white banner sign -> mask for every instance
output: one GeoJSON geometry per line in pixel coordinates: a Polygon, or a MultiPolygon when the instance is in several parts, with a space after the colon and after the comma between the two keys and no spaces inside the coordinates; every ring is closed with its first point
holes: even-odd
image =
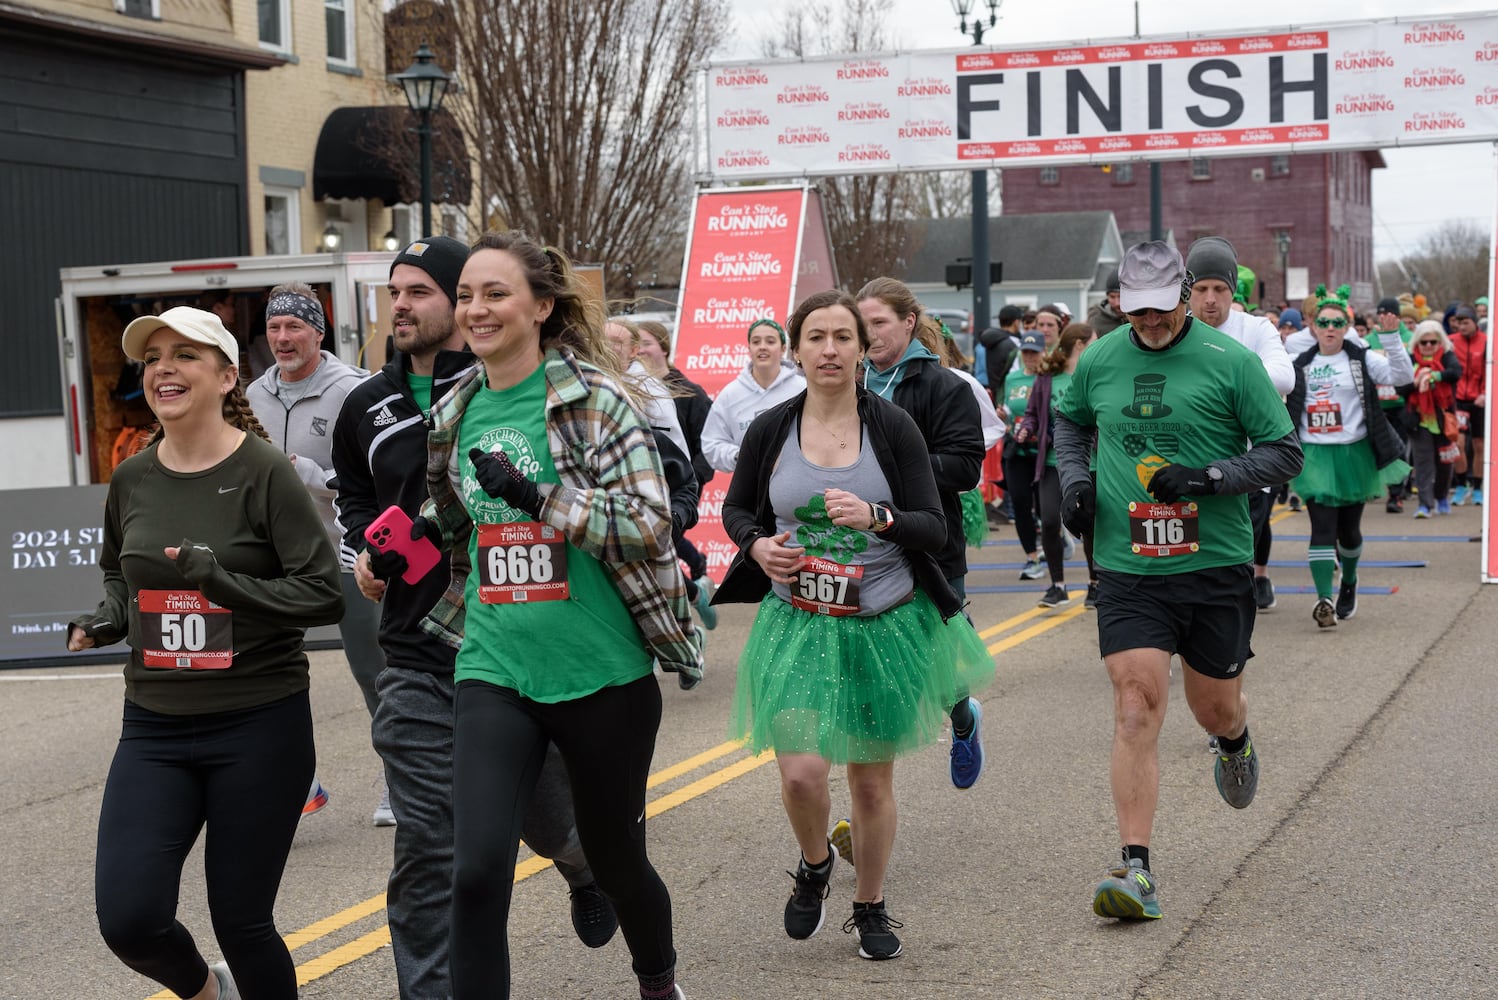
{"type": "Polygon", "coordinates": [[[700,173],[716,181],[904,170],[952,170],[1019,162],[1030,165],[1349,147],[1370,147],[1498,139],[1498,13],[1322,26],[1249,35],[1167,37],[1030,49],[971,48],[953,51],[713,65],[706,70],[707,133],[700,173]]]}

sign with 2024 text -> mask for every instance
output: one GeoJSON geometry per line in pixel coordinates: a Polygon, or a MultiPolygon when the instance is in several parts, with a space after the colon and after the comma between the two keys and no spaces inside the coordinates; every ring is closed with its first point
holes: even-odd
{"type": "Polygon", "coordinates": [[[1178,36],[1020,49],[999,48],[713,65],[706,71],[707,130],[699,172],[716,181],[909,170],[947,170],[1020,163],[1031,165],[1350,147],[1370,147],[1498,139],[1498,14],[1440,16],[1219,36],[1178,36]]]}

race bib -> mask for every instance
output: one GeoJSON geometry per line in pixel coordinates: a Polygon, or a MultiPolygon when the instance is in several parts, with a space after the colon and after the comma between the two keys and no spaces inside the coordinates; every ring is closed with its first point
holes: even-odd
{"type": "Polygon", "coordinates": [[[233,659],[232,615],[229,610],[212,603],[198,591],[173,591],[143,590],[138,593],[138,614],[141,631],[141,654],[144,667],[160,669],[221,670],[231,667],[233,659]]]}
{"type": "Polygon", "coordinates": [[[1456,442],[1451,442],[1437,449],[1437,456],[1440,463],[1449,465],[1455,463],[1462,453],[1460,447],[1456,442]]]}
{"type": "Polygon", "coordinates": [[[816,557],[807,557],[791,590],[791,604],[800,610],[837,617],[854,615],[859,612],[861,583],[864,572],[864,565],[845,565],[816,557]]]}
{"type": "Polygon", "coordinates": [[[1378,399],[1383,403],[1394,402],[1400,399],[1398,391],[1391,385],[1378,384],[1377,389],[1378,399]]]}
{"type": "Polygon", "coordinates": [[[493,524],[479,524],[478,529],[478,558],[476,568],[481,576],[478,591],[481,602],[487,604],[507,604],[562,600],[569,596],[565,539],[556,528],[533,521],[493,524]]]}
{"type": "Polygon", "coordinates": [[[1470,412],[1465,410],[1457,410],[1456,414],[1458,431],[1463,432],[1467,432],[1470,427],[1470,412]]]}
{"type": "Polygon", "coordinates": [[[1340,404],[1327,400],[1319,400],[1307,404],[1307,430],[1311,433],[1333,433],[1343,430],[1342,417],[1340,404]]]}
{"type": "Polygon", "coordinates": [[[1129,502],[1129,526],[1132,552],[1137,555],[1153,558],[1177,556],[1199,551],[1199,532],[1198,505],[1194,502],[1164,503],[1129,502]]]}

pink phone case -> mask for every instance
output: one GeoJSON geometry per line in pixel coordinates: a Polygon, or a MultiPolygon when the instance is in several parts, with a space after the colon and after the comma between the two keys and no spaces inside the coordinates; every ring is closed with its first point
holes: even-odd
{"type": "Polygon", "coordinates": [[[405,556],[408,566],[401,578],[408,584],[415,584],[440,562],[441,554],[429,538],[412,539],[410,535],[412,520],[399,506],[391,506],[366,529],[366,538],[379,552],[396,551],[405,556]]]}

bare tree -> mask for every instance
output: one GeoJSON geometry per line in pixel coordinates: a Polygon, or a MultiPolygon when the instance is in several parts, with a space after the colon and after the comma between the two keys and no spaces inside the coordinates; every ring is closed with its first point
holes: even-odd
{"type": "Polygon", "coordinates": [[[1379,266],[1380,281],[1386,295],[1409,290],[1424,294],[1430,308],[1438,314],[1452,301],[1472,302],[1476,297],[1488,294],[1490,267],[1490,233],[1483,227],[1469,220],[1449,220],[1426,235],[1413,253],[1399,260],[1381,262],[1379,266]]]}

